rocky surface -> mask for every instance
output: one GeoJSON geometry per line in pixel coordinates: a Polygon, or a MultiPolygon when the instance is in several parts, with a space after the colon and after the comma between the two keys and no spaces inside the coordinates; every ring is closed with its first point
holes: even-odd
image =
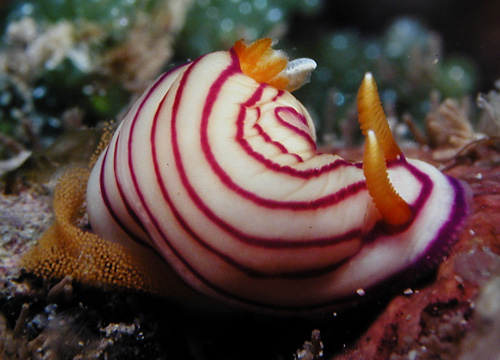
{"type": "MultiPolygon", "coordinates": [[[[472,165],[459,165],[448,171],[449,174],[468,182],[472,190],[471,215],[458,241],[453,248],[448,258],[442,263],[435,278],[426,285],[407,289],[404,294],[395,297],[351,348],[334,358],[343,360],[352,359],[455,359],[459,358],[468,359],[473,354],[495,352],[499,357],[497,345],[492,346],[492,338],[498,338],[497,324],[486,324],[492,320],[491,310],[484,309],[484,306],[492,308],[490,296],[494,299],[498,299],[498,278],[493,276],[500,272],[500,242],[498,237],[500,233],[500,170],[497,164],[497,154],[487,153],[487,161],[480,161],[472,165]],[[485,327],[496,330],[496,334],[492,334],[489,342],[480,337],[485,327]],[[478,297],[481,288],[484,288],[480,302],[478,297]],[[482,315],[485,311],[489,315],[482,315]]],[[[487,358],[479,356],[474,358],[487,358]]]]}
{"type": "MultiPolygon", "coordinates": [[[[355,307],[332,315],[330,319],[315,319],[279,318],[229,311],[208,314],[197,309],[190,309],[144,294],[108,292],[84,287],[67,278],[59,282],[42,280],[22,273],[18,266],[19,257],[51,222],[50,194],[37,188],[18,188],[16,194],[0,196],[0,220],[2,235],[0,246],[0,351],[3,359],[280,359],[330,359],[334,360],[361,359],[459,359],[498,358],[497,346],[500,335],[500,281],[500,178],[499,157],[495,149],[480,147],[446,164],[448,173],[469,183],[472,190],[471,215],[459,239],[437,273],[387,299],[355,307]]],[[[417,151],[416,155],[430,160],[430,154],[417,151]]],[[[360,150],[343,153],[354,159],[360,150]]]]}

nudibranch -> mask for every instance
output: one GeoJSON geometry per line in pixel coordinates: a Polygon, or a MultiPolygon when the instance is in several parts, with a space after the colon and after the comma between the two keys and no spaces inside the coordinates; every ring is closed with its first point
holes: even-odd
{"type": "Polygon", "coordinates": [[[84,282],[107,283],[175,296],[172,273],[197,292],[226,302],[279,312],[316,311],[338,307],[363,295],[372,296],[394,282],[407,281],[437,265],[450,248],[466,216],[468,187],[424,162],[406,158],[394,140],[383,112],[373,76],[367,73],[362,81],[358,96],[359,121],[366,141],[363,162],[349,162],[336,155],[317,151],[313,120],[305,108],[290,92],[305,84],[316,65],[311,59],[289,60],[283,52],[271,49],[271,39],[261,39],[249,45],[240,40],[228,51],[210,53],[161,75],[131,107],[91,171],[86,192],[86,208],[93,233],[78,229],[73,223],[82,203],[87,173],[66,176],[55,195],[56,226],[24,260],[26,269],[48,276],[69,274],[84,282]]]}

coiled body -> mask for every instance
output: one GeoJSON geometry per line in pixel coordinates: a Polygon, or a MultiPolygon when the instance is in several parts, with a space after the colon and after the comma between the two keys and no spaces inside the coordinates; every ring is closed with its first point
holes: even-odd
{"type": "Polygon", "coordinates": [[[255,307],[282,310],[311,310],[332,306],[373,291],[394,278],[407,277],[409,271],[433,266],[448,248],[466,213],[466,192],[459,182],[444,175],[428,164],[402,157],[387,162],[389,176],[396,191],[408,204],[413,214],[411,220],[403,225],[388,226],[377,209],[368,191],[361,163],[350,163],[335,155],[319,153],[316,148],[314,125],[305,108],[288,92],[257,81],[242,72],[239,59],[234,50],[209,54],[161,76],[131,108],[92,171],[87,190],[87,209],[93,230],[103,238],[125,245],[134,251],[155,251],[193,288],[210,296],[255,307]]]}

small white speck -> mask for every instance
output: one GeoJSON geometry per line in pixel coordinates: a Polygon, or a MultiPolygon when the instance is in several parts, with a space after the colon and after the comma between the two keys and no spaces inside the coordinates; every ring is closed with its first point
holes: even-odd
{"type": "Polygon", "coordinates": [[[408,288],[404,290],[403,293],[404,295],[409,296],[415,293],[414,292],[411,288],[410,288],[408,288]]]}
{"type": "Polygon", "coordinates": [[[474,230],[473,229],[469,229],[470,236],[471,235],[475,236],[474,235],[476,234],[474,230]]]}
{"type": "Polygon", "coordinates": [[[337,312],[333,312],[332,316],[333,314],[333,317],[337,317],[337,312]]]}
{"type": "Polygon", "coordinates": [[[482,173],[477,173],[475,177],[476,179],[481,180],[483,177],[482,173]]]}
{"type": "Polygon", "coordinates": [[[361,288],[359,289],[357,289],[356,292],[359,296],[364,296],[365,294],[365,290],[361,288]]]}

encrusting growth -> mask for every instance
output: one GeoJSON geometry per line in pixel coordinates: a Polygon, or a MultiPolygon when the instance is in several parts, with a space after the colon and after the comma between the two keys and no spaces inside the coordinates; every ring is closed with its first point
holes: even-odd
{"type": "Polygon", "coordinates": [[[108,285],[125,288],[132,287],[136,289],[152,292],[162,292],[159,288],[164,282],[157,282],[151,277],[158,272],[151,271],[150,274],[139,273],[138,269],[148,266],[165,267],[159,259],[154,266],[151,259],[134,258],[121,246],[102,239],[95,234],[80,229],[74,223],[77,219],[83,202],[89,170],[84,168],[70,170],[60,179],[55,192],[54,201],[55,223],[43,235],[36,246],[29,251],[22,259],[22,266],[28,271],[42,277],[48,277],[61,278],[70,274],[74,279],[82,281],[90,285],[99,286],[108,285]]]}
{"type": "MultiPolygon", "coordinates": [[[[54,278],[73,277],[75,280],[91,286],[120,289],[131,289],[161,295],[170,295],[184,291],[189,291],[160,257],[151,251],[138,254],[127,249],[123,246],[103,239],[91,232],[83,230],[75,224],[82,216],[84,210],[83,206],[88,178],[90,172],[90,168],[77,168],[68,170],[61,178],[56,186],[53,203],[55,218],[54,224],[42,235],[37,244],[24,255],[21,265],[27,271],[41,277],[54,278]],[[169,277],[173,278],[168,281],[164,280],[169,277]]],[[[94,164],[97,155],[107,144],[111,133],[107,131],[90,165],[94,164]]]]}

